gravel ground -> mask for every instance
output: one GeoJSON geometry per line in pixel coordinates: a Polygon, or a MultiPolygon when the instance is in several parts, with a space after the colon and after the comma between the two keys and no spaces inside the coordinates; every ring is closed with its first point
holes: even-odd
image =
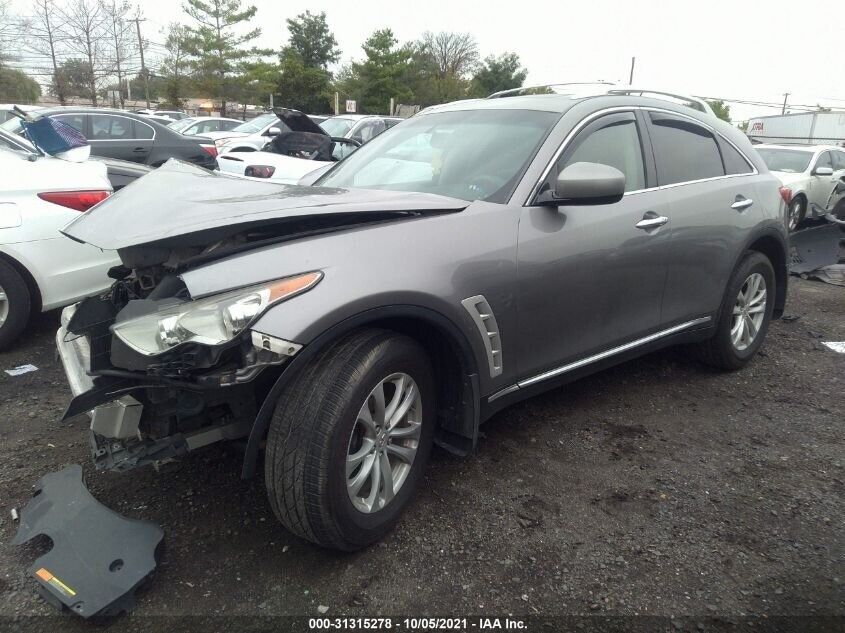
{"type": "Polygon", "coordinates": [[[319,615],[327,608],[327,615],[586,614],[707,616],[722,615],[845,615],[845,498],[843,494],[845,357],[822,346],[820,340],[845,341],[845,289],[797,279],[791,285],[787,320],[774,323],[761,355],[744,371],[720,374],[689,360],[682,350],[667,350],[626,364],[505,410],[485,425],[476,455],[461,460],[436,449],[421,493],[392,534],[376,546],[352,555],[321,550],[290,535],[273,519],[260,479],[240,481],[238,456],[213,448],[176,463],[119,474],[93,472],[89,462],[85,418],[66,425],[57,422],[70,395],[51,342],[58,315],[43,315],[15,349],[0,355],[0,370],[31,362],[39,371],[17,377],[0,376],[0,614],[53,614],[24,572],[40,550],[8,545],[16,530],[9,511],[24,506],[38,477],[71,463],[83,464],[90,490],[102,502],[125,515],[154,521],[165,529],[166,550],[153,580],[140,595],[136,613],[190,615],[319,615]]]}

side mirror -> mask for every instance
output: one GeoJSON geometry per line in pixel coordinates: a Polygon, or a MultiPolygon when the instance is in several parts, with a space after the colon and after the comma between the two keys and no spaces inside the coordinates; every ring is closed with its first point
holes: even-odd
{"type": "Polygon", "coordinates": [[[265,134],[267,136],[277,136],[281,134],[282,132],[280,128],[275,126],[269,128],[265,134]]]}
{"type": "Polygon", "coordinates": [[[822,167],[818,167],[813,171],[813,175],[818,176],[828,176],[826,177],[832,176],[834,172],[832,168],[823,166],[822,167]]]}
{"type": "Polygon", "coordinates": [[[625,192],[625,175],[616,168],[603,164],[583,162],[579,162],[568,166],[558,175],[553,192],[547,190],[538,197],[538,203],[547,205],[574,204],[586,205],[597,204],[608,204],[620,201],[625,192]]]}

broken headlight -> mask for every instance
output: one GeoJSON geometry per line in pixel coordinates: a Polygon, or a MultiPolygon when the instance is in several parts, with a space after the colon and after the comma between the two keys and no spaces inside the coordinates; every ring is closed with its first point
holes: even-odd
{"type": "Polygon", "coordinates": [[[322,272],[311,272],[304,274],[270,282],[168,307],[157,312],[114,324],[111,329],[113,334],[133,349],[145,355],[156,355],[183,343],[190,342],[213,346],[232,340],[243,331],[270,306],[310,289],[322,278],[322,272]]]}

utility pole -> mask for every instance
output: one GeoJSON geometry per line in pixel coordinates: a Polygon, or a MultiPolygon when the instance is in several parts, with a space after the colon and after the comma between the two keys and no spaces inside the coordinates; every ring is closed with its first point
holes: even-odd
{"type": "Polygon", "coordinates": [[[785,92],[787,93],[784,93],[784,100],[782,110],[782,114],[786,113],[787,104],[787,100],[788,96],[792,93],[785,92]]]}
{"type": "Polygon", "coordinates": [[[133,20],[136,24],[140,55],[141,65],[141,72],[143,77],[145,92],[146,108],[149,109],[150,105],[149,91],[148,74],[145,66],[144,55],[143,42],[140,29],[140,21],[144,21],[138,17],[133,20]]]}
{"type": "Polygon", "coordinates": [[[629,85],[633,85],[633,79],[634,75],[635,63],[636,58],[632,56],[631,63],[629,79],[629,85]]]}

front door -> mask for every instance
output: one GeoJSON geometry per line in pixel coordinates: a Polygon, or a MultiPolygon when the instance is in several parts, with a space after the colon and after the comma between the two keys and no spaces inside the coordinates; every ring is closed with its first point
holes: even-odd
{"type": "Polygon", "coordinates": [[[614,204],[585,205],[537,206],[524,208],[519,230],[518,269],[518,313],[520,337],[519,370],[523,379],[653,333],[660,325],[662,297],[666,278],[666,263],[671,229],[655,185],[651,152],[642,128],[643,120],[631,112],[617,112],[600,117],[586,126],[566,148],[548,175],[547,182],[553,183],[561,169],[576,162],[600,163],[618,168],[626,177],[626,195],[614,204]]]}

